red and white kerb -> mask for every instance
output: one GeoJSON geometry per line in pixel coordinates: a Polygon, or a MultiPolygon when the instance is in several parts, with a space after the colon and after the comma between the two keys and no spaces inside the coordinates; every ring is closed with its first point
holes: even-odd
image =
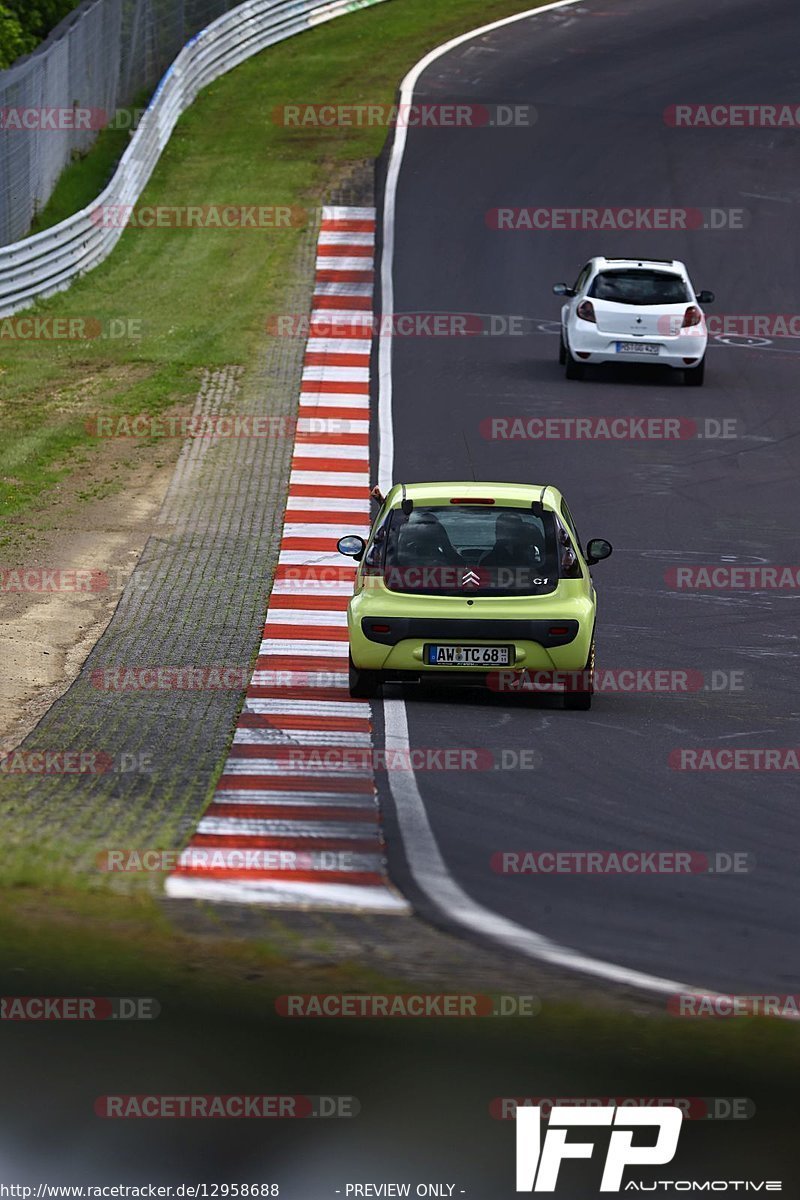
{"type": "Polygon", "coordinates": [[[283,906],[353,909],[387,913],[407,913],[408,905],[388,882],[370,754],[371,730],[369,702],[349,698],[346,605],[352,590],[354,565],[336,551],[337,538],[348,533],[367,534],[370,516],[369,425],[370,328],[374,274],[375,209],[337,206],[324,208],[317,251],[314,299],[302,378],[299,416],[280,553],[259,655],[230,752],[213,799],[167,885],[168,896],[283,906]],[[324,750],[362,750],[361,755],[333,754],[325,762],[324,750]]]}

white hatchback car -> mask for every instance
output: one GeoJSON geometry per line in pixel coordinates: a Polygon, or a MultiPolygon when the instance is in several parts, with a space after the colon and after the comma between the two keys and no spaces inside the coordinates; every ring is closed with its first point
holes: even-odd
{"type": "Polygon", "coordinates": [[[701,305],[713,303],[714,295],[711,291],[695,292],[684,264],[678,260],[630,259],[595,257],[586,262],[573,287],[560,283],[553,287],[554,294],[568,298],[561,311],[561,336],[559,358],[569,379],[582,379],[586,363],[654,363],[683,370],[685,384],[698,387],[703,384],[707,335],[705,317],[701,305]]]}

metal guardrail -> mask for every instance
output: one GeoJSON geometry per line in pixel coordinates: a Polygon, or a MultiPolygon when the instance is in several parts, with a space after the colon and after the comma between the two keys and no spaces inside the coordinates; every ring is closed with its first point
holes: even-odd
{"type": "Polygon", "coordinates": [[[318,0],[247,0],[207,26],[184,46],[161,80],[107,187],[91,204],[51,229],[0,248],[0,316],[6,316],[69,286],[74,279],[106,259],[124,230],[124,225],[104,225],[98,209],[132,207],[141,194],[180,116],[204,87],[252,55],[277,42],[346,13],[381,2],[377,0],[335,0],[319,4],[318,0]]]}

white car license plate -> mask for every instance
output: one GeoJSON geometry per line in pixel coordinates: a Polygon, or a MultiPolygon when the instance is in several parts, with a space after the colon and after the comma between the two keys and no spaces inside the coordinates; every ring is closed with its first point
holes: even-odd
{"type": "Polygon", "coordinates": [[[456,667],[488,667],[513,665],[512,646],[466,646],[427,644],[425,648],[424,660],[429,665],[456,667]]]}
{"type": "Polygon", "coordinates": [[[617,353],[636,353],[652,355],[659,355],[659,345],[654,343],[624,342],[619,341],[615,343],[617,353]]]}

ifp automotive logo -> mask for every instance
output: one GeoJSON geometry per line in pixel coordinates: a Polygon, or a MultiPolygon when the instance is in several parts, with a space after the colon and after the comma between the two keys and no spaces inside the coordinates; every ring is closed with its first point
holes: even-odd
{"type": "Polygon", "coordinates": [[[670,1163],[676,1154],[683,1114],[678,1106],[664,1106],[654,1110],[612,1106],[581,1108],[561,1105],[551,1107],[546,1135],[542,1138],[540,1107],[518,1108],[516,1115],[516,1191],[554,1192],[563,1159],[587,1159],[593,1157],[594,1145],[590,1141],[567,1142],[567,1132],[572,1127],[613,1126],[599,1190],[603,1192],[620,1192],[626,1166],[654,1166],[670,1163]],[[653,1125],[659,1131],[653,1145],[633,1145],[634,1130],[653,1125]]]}
{"type": "Polygon", "coordinates": [[[542,1121],[546,1110],[541,1106],[516,1105],[516,1192],[555,1192],[563,1159],[592,1159],[595,1146],[591,1141],[566,1141],[571,1127],[612,1127],[599,1188],[599,1192],[612,1193],[635,1191],[690,1192],[747,1191],[783,1191],[781,1180],[718,1180],[661,1179],[645,1183],[633,1179],[623,1180],[626,1167],[650,1167],[668,1164],[675,1158],[684,1113],[682,1107],[658,1103],[658,1107],[641,1108],[618,1105],[577,1107],[572,1104],[555,1104],[550,1108],[547,1131],[542,1139],[542,1121]],[[657,1133],[654,1143],[649,1133],[644,1144],[633,1144],[637,1130],[655,1126],[657,1133]]]}

